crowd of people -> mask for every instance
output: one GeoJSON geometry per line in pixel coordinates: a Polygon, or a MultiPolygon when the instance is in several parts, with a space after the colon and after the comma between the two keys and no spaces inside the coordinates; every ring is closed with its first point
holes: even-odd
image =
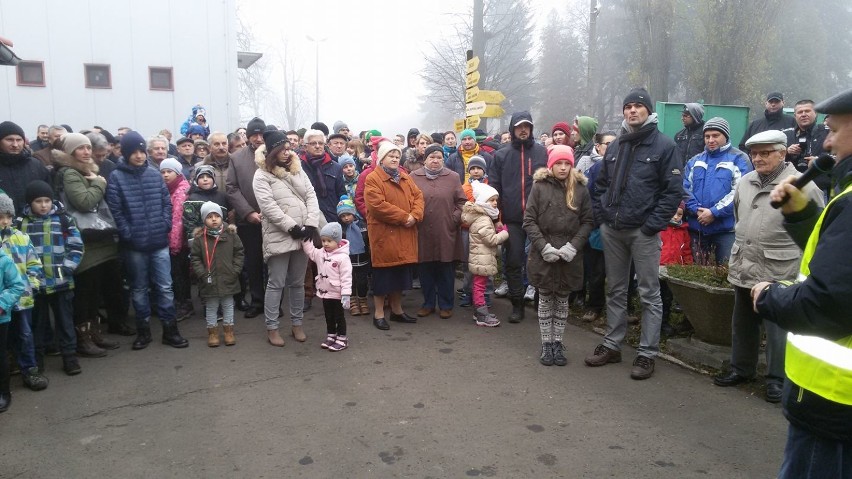
{"type": "MultiPolygon", "coordinates": [[[[827,127],[817,122],[812,100],[799,101],[794,116],[783,116],[783,95],[768,94],[764,116],[752,123],[739,149],[733,145],[729,124],[723,117],[704,120],[702,105],[688,102],[683,111],[684,129],[672,139],[660,132],[650,95],[640,87],[624,97],[622,125],[615,131],[600,131],[597,119],[584,116],[556,124],[537,139],[530,112],[512,114],[508,131],[493,136],[471,129],[424,134],[416,128],[392,137],[370,129],[355,135],[343,121],[284,132],[256,117],[230,134],[210,129],[203,106],[195,106],[175,142],[167,129],[146,138],[130,128],[119,128],[115,136],[100,126],[74,133],[69,125],[40,126],[32,143],[17,123],[0,122],[0,267],[4,286],[0,301],[0,412],[10,405],[9,372],[18,369],[26,386],[36,391],[47,388],[44,355],[60,354],[65,374],[81,373],[78,357],[103,357],[119,346],[108,335],[135,336],[132,349],[145,349],[152,341],[150,322],[155,314],[162,325],[162,343],[177,348],[189,346],[177,323],[194,316],[193,285],[202,302],[210,347],[235,345],[235,309],[248,319],[264,315],[269,345],[283,347],[287,336],[306,342],[302,319],[320,297],[328,329],[320,347],[339,352],[350,345],[345,316],[369,315],[376,329],[388,330],[391,322],[413,323],[432,314],[447,320],[457,314],[457,307],[470,307],[472,324],[489,328],[524,320],[526,303],[534,299],[541,338],[540,363],[565,366],[564,330],[573,304],[581,306],[586,322],[606,315],[607,335],[584,362],[593,368],[620,361],[634,290],[641,304],[641,336],[630,377],[651,378],[661,336],[678,333],[668,321],[674,298],[659,274],[660,264],[685,263],[712,256],[718,264],[729,263],[737,300],[732,370],[713,379],[720,387],[738,384],[754,377],[761,318],[751,310],[750,288],[763,279],[794,279],[801,250],[783,234],[781,214],[763,204],[772,188],[788,175],[803,170],[821,153],[827,127]],[[402,293],[413,288],[421,291],[421,307],[411,315],[402,309],[402,293]],[[493,297],[509,297],[512,312],[503,319],[490,310],[493,297]],[[289,315],[289,334],[280,334],[280,318],[289,315]],[[465,275],[460,289],[454,286],[458,269],[465,275]],[[136,324],[127,323],[131,304],[136,324]]],[[[767,326],[769,357],[767,401],[779,401],[783,382],[783,330],[767,326]]],[[[805,189],[813,201],[823,206],[827,187],[805,189]]]]}

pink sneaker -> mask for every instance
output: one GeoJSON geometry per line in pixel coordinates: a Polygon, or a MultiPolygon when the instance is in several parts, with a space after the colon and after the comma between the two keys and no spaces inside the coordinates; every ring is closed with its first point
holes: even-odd
{"type": "Polygon", "coordinates": [[[326,349],[327,349],[333,344],[334,344],[337,338],[337,335],[331,334],[329,334],[321,345],[321,348],[326,349]]]}
{"type": "Polygon", "coordinates": [[[340,351],[347,348],[348,344],[348,338],[345,336],[337,336],[335,341],[330,345],[328,347],[329,351],[340,351]]]}

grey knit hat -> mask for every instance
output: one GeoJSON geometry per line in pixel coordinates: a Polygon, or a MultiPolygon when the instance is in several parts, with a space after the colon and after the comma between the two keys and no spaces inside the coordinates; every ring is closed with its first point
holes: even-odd
{"type": "Polygon", "coordinates": [[[472,167],[480,167],[483,171],[487,173],[486,161],[482,156],[478,155],[473,155],[468,162],[467,169],[468,173],[472,167]]]}
{"type": "Polygon", "coordinates": [[[320,230],[320,236],[329,238],[339,243],[342,239],[342,228],[340,224],[336,222],[332,222],[327,224],[320,230]]]}
{"type": "Polygon", "coordinates": [[[207,201],[201,206],[200,211],[202,220],[206,220],[207,216],[212,213],[216,213],[222,216],[222,208],[216,203],[211,201],[207,201]]]}
{"type": "Polygon", "coordinates": [[[215,170],[212,165],[206,165],[202,164],[202,165],[197,166],[193,174],[194,176],[194,184],[198,185],[198,178],[203,175],[207,175],[211,177],[214,182],[214,186],[218,186],[215,180],[216,177],[215,170]]]}
{"type": "Polygon", "coordinates": [[[727,140],[730,140],[730,127],[728,122],[724,118],[718,117],[713,117],[706,122],[703,128],[703,132],[706,132],[708,130],[715,130],[721,132],[725,136],[727,140]]]}
{"type": "Polygon", "coordinates": [[[8,195],[4,193],[0,193],[0,214],[8,214],[14,218],[15,214],[15,210],[14,205],[12,199],[8,195]]]}

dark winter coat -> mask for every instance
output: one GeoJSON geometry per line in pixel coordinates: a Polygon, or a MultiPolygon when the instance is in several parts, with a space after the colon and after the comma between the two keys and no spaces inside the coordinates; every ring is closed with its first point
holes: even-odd
{"type": "Polygon", "coordinates": [[[246,217],[253,212],[261,212],[253,189],[254,175],[258,168],[255,162],[255,151],[250,146],[246,146],[233,154],[227,170],[226,181],[226,192],[230,203],[236,214],[237,225],[247,224],[246,217]]]}
{"type": "MultiPolygon", "coordinates": [[[[464,184],[466,171],[465,166],[461,153],[458,149],[450,155],[445,164],[445,167],[455,172],[459,175],[460,182],[464,184]]],[[[484,151],[480,148],[476,154],[482,157],[486,163],[486,176],[491,169],[494,162],[494,157],[489,153],[484,151]]]]}
{"type": "Polygon", "coordinates": [[[227,195],[219,190],[218,186],[214,185],[210,190],[202,190],[197,185],[193,185],[190,189],[187,199],[183,204],[182,209],[184,233],[187,239],[191,239],[194,235],[195,229],[204,225],[201,216],[201,206],[208,201],[214,202],[222,208],[222,213],[223,219],[226,218],[230,210],[227,195]]]}
{"type": "MultiPolygon", "coordinates": [[[[796,126],[783,130],[787,137],[787,145],[791,146],[799,143],[799,138],[804,137],[807,141],[803,152],[797,155],[787,154],[786,161],[792,164],[799,172],[803,172],[807,169],[808,165],[804,158],[814,156],[819,156],[824,153],[823,144],[828,133],[828,128],[821,123],[814,123],[808,128],[802,131],[796,126]]],[[[827,179],[827,175],[822,175],[822,178],[827,179]]],[[[821,186],[821,188],[825,187],[827,183],[821,186]]]]}
{"type": "Polygon", "coordinates": [[[106,195],[107,203],[114,218],[122,245],[138,251],[149,252],[169,247],[169,233],[172,227],[172,206],[169,191],[160,174],[146,165],[131,166],[123,158],[108,180],[106,195]]]}
{"type": "Polygon", "coordinates": [[[793,116],[784,114],[783,109],[775,113],[769,113],[765,110],[763,116],[752,121],[749,125],[739,144],[739,149],[748,154],[750,150],[745,146],[745,142],[754,135],[761,132],[769,130],[783,130],[796,127],[795,119],[793,116]]]}
{"type": "MultiPolygon", "coordinates": [[[[815,252],[809,263],[810,276],[804,281],[787,286],[779,283],[773,284],[758,300],[757,307],[759,314],[778,324],[781,328],[801,335],[814,335],[831,341],[852,335],[852,317],[849,313],[852,307],[852,263],[849,259],[849,239],[852,234],[852,196],[844,195],[832,205],[822,224],[820,236],[815,252]]],[[[852,441],[852,407],[831,401],[798,386],[788,379],[784,391],[784,415],[792,424],[818,437],[847,442],[852,441]]],[[[784,227],[799,247],[804,249],[822,210],[812,200],[804,210],[784,217],[784,227]]],[[[833,172],[838,181],[837,193],[842,192],[852,181],[852,155],[838,163],[833,172]]]]}
{"type": "Polygon", "coordinates": [[[215,237],[204,233],[205,228],[196,228],[190,254],[192,270],[198,279],[198,290],[201,298],[218,298],[230,296],[239,293],[241,289],[239,278],[244,262],[244,248],[234,225],[228,225],[220,234],[214,251],[215,237]],[[213,255],[212,268],[208,271],[205,255],[205,241],[208,253],[213,255]],[[208,273],[212,273],[212,283],[208,283],[208,273]]]}
{"type": "Polygon", "coordinates": [[[27,203],[25,199],[25,190],[28,183],[35,180],[41,180],[50,183],[49,172],[42,162],[25,152],[15,155],[0,153],[0,188],[12,199],[15,209],[15,216],[23,215],[23,210],[27,203]]]}
{"type": "Polygon", "coordinates": [[[593,202],[596,218],[616,230],[640,228],[645,235],[651,236],[665,229],[684,196],[681,167],[674,141],[656,129],[633,145],[624,145],[624,148],[630,148],[628,170],[625,177],[617,176],[616,160],[623,139],[621,135],[610,144],[602,161],[602,166],[596,178],[593,202]]]}
{"type": "Polygon", "coordinates": [[[431,180],[427,178],[425,169],[421,168],[411,173],[411,177],[422,193],[424,202],[424,209],[423,220],[418,226],[418,259],[420,263],[436,261],[443,262],[461,261],[463,246],[460,231],[462,209],[467,199],[458,180],[458,174],[444,167],[438,177],[431,180]]]}
{"type": "Polygon", "coordinates": [[[564,183],[556,179],[548,168],[540,168],[534,175],[534,182],[524,216],[523,227],[531,243],[527,266],[527,273],[530,284],[541,289],[561,292],[576,291],[583,288],[583,249],[594,226],[594,222],[590,195],[586,186],[586,178],[576,170],[571,170],[576,179],[574,187],[574,203],[576,210],[569,209],[566,200],[566,191],[564,183]],[[578,251],[575,257],[569,264],[560,259],[552,264],[543,260],[541,252],[548,243],[558,250],[568,242],[578,251]]]}
{"type": "MultiPolygon", "coordinates": [[[[489,184],[498,191],[503,222],[519,224],[523,222],[527,200],[533,185],[533,174],[540,168],[545,168],[547,164],[547,152],[543,146],[535,142],[532,134],[525,142],[515,137],[513,127],[510,131],[512,140],[509,146],[497,150],[487,173],[489,178],[489,184]]],[[[527,111],[513,114],[510,121],[511,126],[522,120],[531,121],[531,116],[527,111]]]]}
{"type": "MultiPolygon", "coordinates": [[[[337,214],[337,206],[341,196],[347,194],[341,166],[335,161],[333,161],[330,154],[326,152],[319,168],[315,167],[304,152],[300,157],[302,164],[301,168],[308,176],[315,191],[320,210],[323,214],[325,223],[334,222],[338,221],[337,214]]],[[[323,221],[320,226],[324,225],[323,221]]]]}
{"type": "Polygon", "coordinates": [[[703,152],[705,147],[703,131],[704,122],[696,122],[691,125],[682,129],[675,135],[674,140],[676,144],[680,161],[682,166],[686,164],[694,156],[703,152]]]}

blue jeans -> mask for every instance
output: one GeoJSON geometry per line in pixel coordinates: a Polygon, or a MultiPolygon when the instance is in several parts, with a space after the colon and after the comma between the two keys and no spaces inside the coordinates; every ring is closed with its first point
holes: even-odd
{"type": "Polygon", "coordinates": [[[689,230],[693,256],[696,263],[701,264],[710,265],[710,257],[714,257],[716,265],[720,265],[728,262],[735,239],[735,232],[726,232],[711,234],[704,234],[694,230],[689,230]]]}
{"type": "Polygon", "coordinates": [[[36,366],[34,338],[32,330],[33,326],[32,321],[32,309],[25,309],[18,311],[12,310],[12,318],[8,338],[8,342],[16,356],[20,369],[24,375],[28,369],[36,366]]]}
{"type": "Polygon", "coordinates": [[[785,448],[783,461],[777,479],[814,479],[852,477],[852,443],[836,441],[817,437],[802,429],[790,424],[788,431],[788,438],[785,448]]]}
{"type": "Polygon", "coordinates": [[[439,310],[452,310],[454,303],[454,263],[450,262],[444,262],[435,261],[429,262],[419,263],[418,267],[421,284],[421,289],[423,296],[423,308],[435,308],[436,298],[439,310]]]}
{"type": "Polygon", "coordinates": [[[77,342],[76,333],[73,321],[73,303],[74,293],[71,289],[50,294],[35,294],[35,306],[33,310],[33,326],[34,346],[38,356],[44,354],[46,344],[43,339],[45,338],[45,330],[50,327],[50,312],[53,312],[55,330],[58,334],[60,352],[64,356],[76,355],[77,342]]]}
{"type": "Polygon", "coordinates": [[[132,302],[135,311],[137,328],[147,326],[150,320],[151,312],[151,306],[149,302],[149,285],[153,285],[157,304],[157,313],[160,319],[164,323],[174,322],[176,315],[172,286],[171,269],[171,261],[168,246],[159,250],[148,252],[129,250],[125,251],[125,263],[130,282],[132,302]]]}

